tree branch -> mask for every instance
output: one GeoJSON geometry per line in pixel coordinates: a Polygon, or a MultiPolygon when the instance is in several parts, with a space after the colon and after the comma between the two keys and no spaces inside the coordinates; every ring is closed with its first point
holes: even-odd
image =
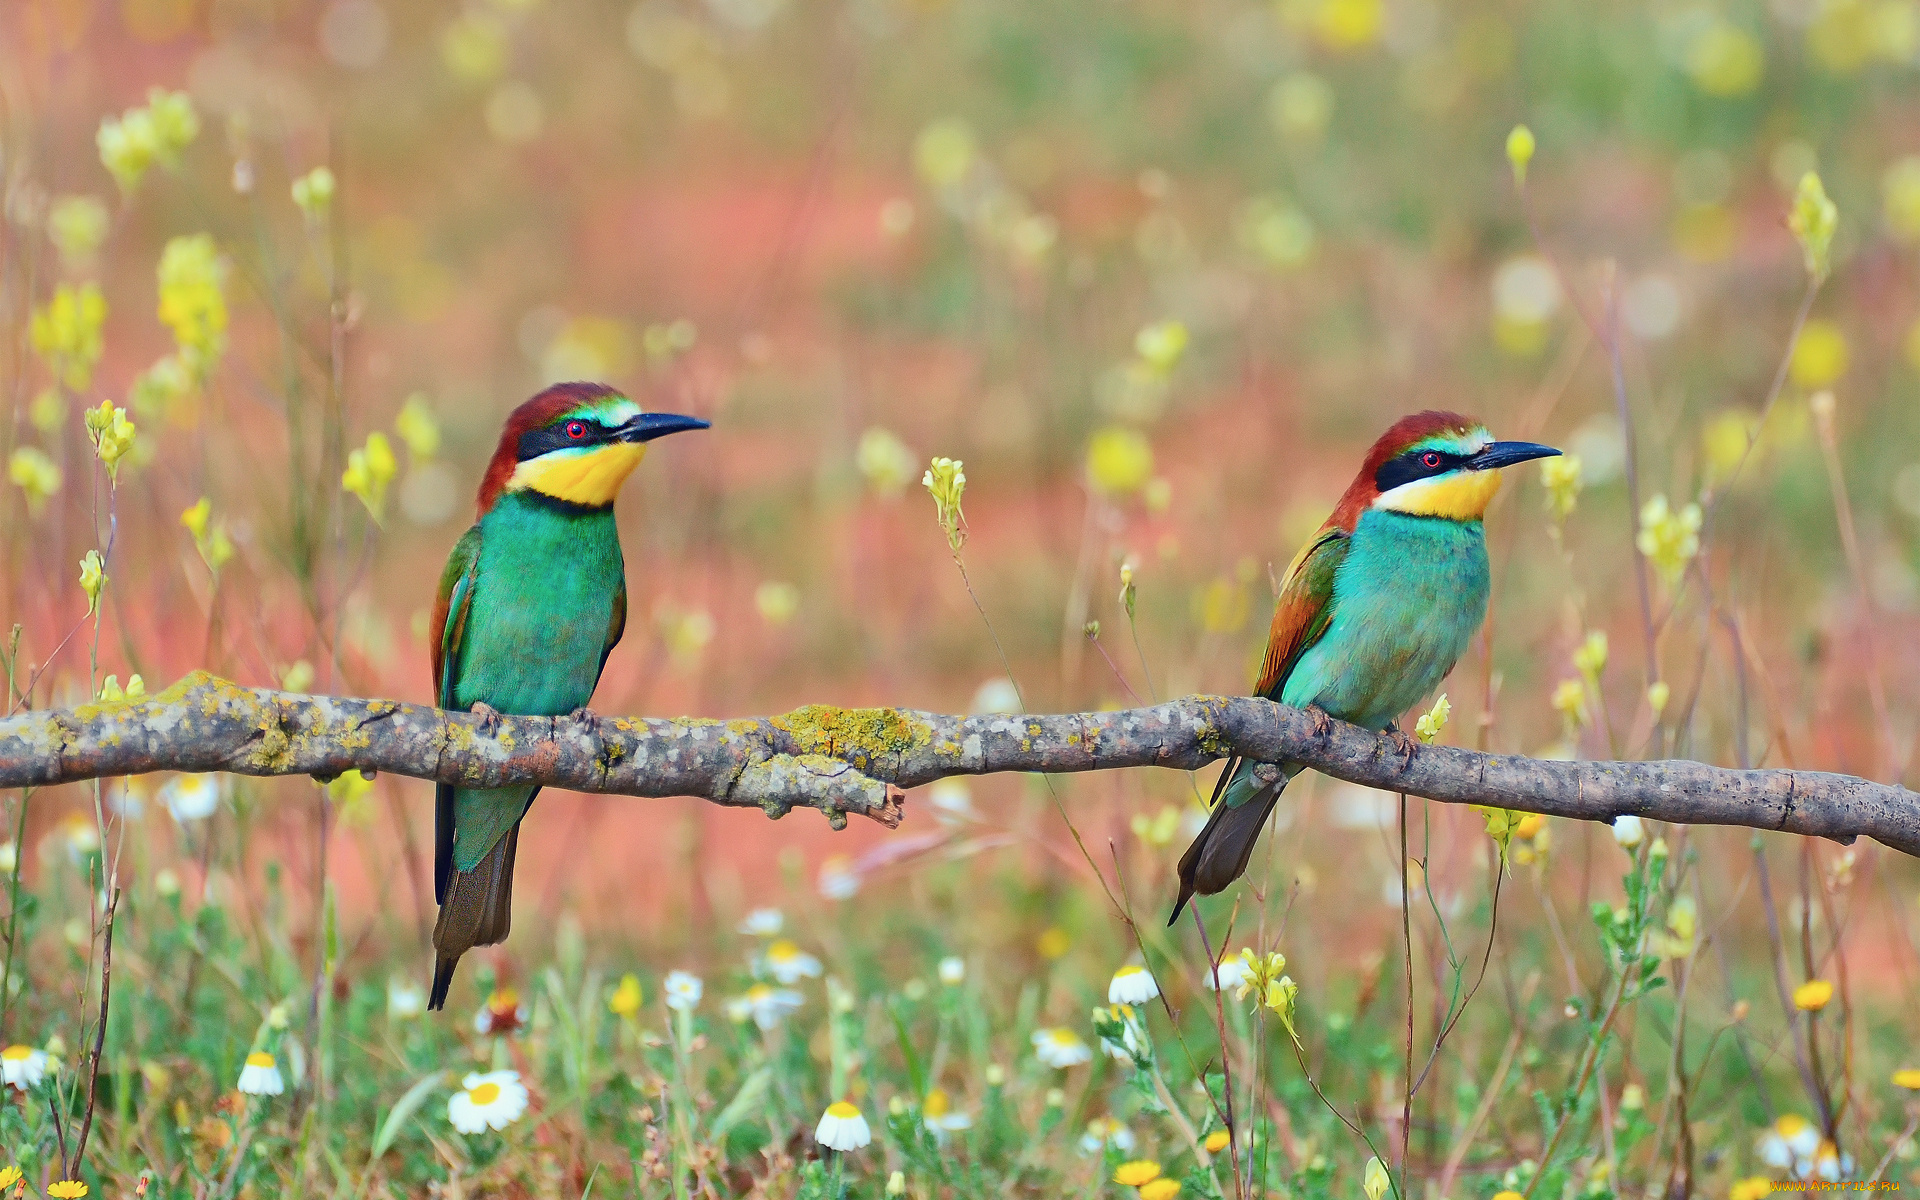
{"type": "Polygon", "coordinates": [[[577,791],[654,797],[691,796],[780,816],[796,807],[819,807],[837,829],[851,812],[897,827],[903,813],[901,791],[949,776],[1020,771],[1061,773],[1148,766],[1190,770],[1235,753],[1258,762],[1297,762],[1353,783],[1455,803],[1487,804],[1562,817],[1606,821],[1627,813],[1668,822],[1741,826],[1851,841],[1860,834],[1920,857],[1920,796],[1903,788],[1827,772],[1723,769],[1692,761],[1562,762],[1420,745],[1408,753],[1391,739],[1258,698],[1192,697],[1147,708],[1083,714],[957,717],[897,709],[801,708],[785,715],[732,720],[483,716],[383,700],[311,696],[248,688],[198,672],[150,699],[23,714],[0,721],[0,788],[42,786],[162,770],[332,777],[356,768],[479,787],[535,783],[577,791]]]}

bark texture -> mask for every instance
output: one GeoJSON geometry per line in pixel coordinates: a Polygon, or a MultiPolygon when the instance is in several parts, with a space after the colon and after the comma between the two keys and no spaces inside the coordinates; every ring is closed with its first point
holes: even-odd
{"type": "Polygon", "coordinates": [[[653,797],[688,796],[781,816],[795,807],[818,807],[837,829],[851,812],[897,827],[903,812],[903,791],[947,776],[1019,771],[1061,773],[1149,766],[1190,770],[1235,753],[1260,762],[1297,761],[1341,780],[1451,803],[1486,804],[1563,817],[1607,821],[1625,813],[1668,822],[1739,826],[1851,841],[1861,835],[1920,857],[1920,796],[1901,787],[1818,771],[1725,769],[1687,760],[1643,762],[1546,761],[1439,746],[1404,748],[1392,739],[1257,698],[1197,696],[1145,708],[1101,713],[960,717],[905,710],[811,706],[778,716],[720,720],[596,716],[524,717],[468,714],[386,700],[313,696],[244,687],[197,672],[166,691],[141,701],[26,713],[0,720],[0,788],[53,785],[102,777],[173,771],[333,777],[350,770],[381,771],[473,787],[534,783],[576,791],[653,797]]]}

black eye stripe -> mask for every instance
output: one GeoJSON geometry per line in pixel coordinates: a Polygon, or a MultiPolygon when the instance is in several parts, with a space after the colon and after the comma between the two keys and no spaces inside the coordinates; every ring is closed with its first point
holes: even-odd
{"type": "Polygon", "coordinates": [[[519,439],[516,448],[517,461],[526,461],[558,449],[573,448],[600,443],[608,439],[610,431],[596,421],[574,418],[523,433],[519,439]],[[569,433],[570,427],[581,427],[581,435],[576,437],[569,433]]]}
{"type": "Polygon", "coordinates": [[[1464,462],[1467,456],[1428,448],[1410,451],[1387,461],[1376,472],[1376,487],[1381,494],[1407,483],[1445,473],[1456,468],[1464,462]],[[1431,466],[1425,460],[1431,455],[1439,460],[1431,466]]]}

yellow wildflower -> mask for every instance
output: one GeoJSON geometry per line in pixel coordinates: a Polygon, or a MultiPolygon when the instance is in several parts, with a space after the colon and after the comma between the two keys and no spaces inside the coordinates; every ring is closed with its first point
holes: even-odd
{"type": "Polygon", "coordinates": [[[1071,944],[1069,935],[1061,928],[1055,926],[1047,928],[1040,936],[1037,943],[1037,951],[1044,958],[1051,960],[1059,959],[1066,954],[1071,944]]]}
{"type": "Polygon", "coordinates": [[[1506,139],[1505,150],[1517,184],[1524,184],[1529,164],[1536,150],[1536,139],[1528,127],[1521,123],[1513,128],[1506,139]]]}
{"type": "Polygon", "coordinates": [[[1217,1129],[1207,1135],[1203,1143],[1205,1149],[1211,1154],[1218,1154],[1227,1147],[1231,1139],[1229,1132],[1224,1129],[1217,1129]]]}
{"type": "Polygon", "coordinates": [[[1821,978],[1802,984],[1793,991],[1792,996],[1794,1007],[1800,1011],[1817,1012],[1824,1008],[1830,1001],[1834,992],[1834,984],[1821,978]]]}
{"type": "Polygon", "coordinates": [[[194,380],[187,366],[175,354],[162,357],[134,380],[129,395],[129,404],[141,417],[183,419],[188,413],[179,405],[194,389],[194,380]]]}
{"type": "Polygon", "coordinates": [[[1168,319],[1143,327],[1135,336],[1135,352],[1143,363],[1155,373],[1164,376],[1171,373],[1184,355],[1190,341],[1190,333],[1183,321],[1168,319]]]}
{"type": "Polygon", "coordinates": [[[1120,426],[1110,426],[1096,432],[1089,442],[1086,460],[1087,481],[1097,493],[1116,498],[1131,495],[1141,490],[1151,480],[1154,464],[1153,450],[1145,436],[1134,430],[1120,426]]]}
{"type": "Polygon", "coordinates": [[[1162,1175],[1162,1167],[1158,1162],[1151,1160],[1135,1160],[1122,1163],[1116,1168],[1113,1181],[1124,1186],[1139,1188],[1162,1175]]]}
{"type": "Polygon", "coordinates": [[[875,426],[863,432],[856,450],[856,465],[871,490],[882,496],[891,497],[900,494],[908,484],[915,461],[913,453],[896,435],[886,429],[875,426]]]}
{"type": "Polygon", "coordinates": [[[99,597],[107,581],[103,558],[97,550],[89,550],[81,560],[79,582],[88,599],[89,604],[88,615],[92,615],[97,611],[99,597]]]}
{"type": "Polygon", "coordinates": [[[1430,710],[1418,718],[1415,729],[1416,735],[1422,743],[1432,744],[1444,729],[1449,718],[1452,706],[1447,695],[1443,692],[1436,700],[1430,710]]]}
{"type": "Polygon", "coordinates": [[[48,235],[63,261],[71,266],[89,261],[104,241],[109,229],[110,219],[106,206],[93,196],[65,196],[51,204],[47,218],[48,235]]]}
{"type": "Polygon", "coordinates": [[[23,1176],[21,1169],[13,1164],[0,1169],[0,1192],[10,1189],[21,1183],[23,1176]]]}
{"type": "Polygon", "coordinates": [[[1647,693],[1647,701],[1656,721],[1661,716],[1671,696],[1671,686],[1665,681],[1657,681],[1649,686],[1647,693]]]}
{"type": "Polygon", "coordinates": [[[1788,219],[1789,228],[1801,245],[1807,271],[1816,280],[1824,280],[1831,268],[1831,245],[1837,225],[1837,208],[1827,195],[1817,173],[1808,170],[1801,178],[1788,219]]]}
{"type": "Polygon", "coordinates": [[[46,1195],[53,1200],[80,1200],[89,1194],[89,1188],[86,1183],[74,1180],[62,1180],[48,1185],[46,1195]]]}
{"type": "Polygon", "coordinates": [[[1835,322],[1823,319],[1814,319],[1806,322],[1793,348],[1789,364],[1789,376],[1796,385],[1810,390],[1830,387],[1845,375],[1849,366],[1849,347],[1844,333],[1835,322]]]}
{"type": "Polygon", "coordinates": [[[63,472],[45,452],[31,445],[22,445],[15,449],[8,462],[8,478],[25,493],[30,513],[37,514],[43,509],[47,500],[60,491],[63,480],[63,472]]]}
{"type": "Polygon", "coordinates": [[[329,168],[320,166],[295,179],[291,186],[291,198],[309,222],[318,222],[328,213],[335,190],[335,179],[329,168]]]}
{"type": "Polygon", "coordinates": [[[768,625],[777,627],[787,624],[797,612],[801,599],[800,589],[790,582],[778,581],[767,581],[758,586],[755,593],[755,605],[762,618],[768,625]]]}
{"type": "Polygon", "coordinates": [[[1663,493],[1646,501],[1640,514],[1640,526],[1636,541],[1637,548],[1671,586],[1678,582],[1699,549],[1699,533],[1703,518],[1699,504],[1689,503],[1676,511],[1663,493]]]}
{"type": "Polygon", "coordinates": [[[1920,1068],[1913,1068],[1909,1067],[1894,1071],[1892,1081],[1895,1086],[1911,1091],[1920,1091],[1920,1068]]]}
{"type": "Polygon", "coordinates": [[[622,976],[608,1003],[609,1010],[616,1015],[625,1018],[634,1018],[642,1007],[643,991],[637,975],[629,973],[622,976]]]}
{"type": "Polygon", "coordinates": [[[108,471],[110,480],[117,483],[117,470],[120,460],[133,448],[137,427],[127,417],[125,409],[103,400],[97,408],[87,410],[84,419],[85,426],[96,454],[108,471]]]}
{"type": "Polygon", "coordinates": [[[1697,87],[1709,95],[1728,97],[1744,95],[1753,91],[1761,81],[1765,64],[1765,50],[1758,37],[1732,22],[1716,18],[1698,32],[1686,48],[1685,63],[1688,73],[1697,87]]]}
{"type": "Polygon", "coordinates": [[[1552,694],[1550,702],[1552,708],[1560,714],[1569,730],[1577,729],[1587,724],[1588,716],[1586,704],[1585,687],[1580,680],[1568,679],[1558,684],[1552,694]]]}
{"type": "Polygon", "coordinates": [[[158,319],[172,331],[182,364],[196,380],[204,382],[214,372],[225,346],[229,315],[223,291],[226,269],[209,234],[175,236],[165,245],[157,270],[159,296],[158,319]]]}
{"type": "Polygon", "coordinates": [[[1167,1177],[1161,1177],[1150,1182],[1140,1188],[1138,1194],[1141,1200],[1172,1200],[1180,1194],[1182,1186],[1179,1182],[1167,1177]]]}
{"type": "Polygon", "coordinates": [[[1764,1176],[1753,1176],[1735,1182],[1729,1191],[1729,1200],[1765,1200],[1771,1193],[1773,1185],[1772,1180],[1764,1176]]]}
{"type": "Polygon", "coordinates": [[[441,444],[441,432],[437,419],[424,394],[415,392],[407,398],[395,420],[395,430],[407,448],[412,462],[416,464],[434,458],[441,444]]]}
{"type": "Polygon", "coordinates": [[[1530,815],[1496,806],[1473,805],[1474,810],[1482,814],[1486,823],[1486,832],[1497,844],[1503,866],[1507,862],[1510,844],[1530,815]]]}
{"type": "Polygon", "coordinates": [[[1564,521],[1575,508],[1582,485],[1582,461],[1578,455],[1568,454],[1542,460],[1541,481],[1546,493],[1548,511],[1558,520],[1564,521]]]}
{"type": "Polygon", "coordinates": [[[961,461],[943,457],[936,457],[931,460],[922,482],[935,502],[938,522],[944,531],[952,551],[957,554],[964,544],[966,537],[965,519],[961,507],[966,481],[961,461]]]}
{"type": "Polygon", "coordinates": [[[397,463],[388,440],[383,433],[376,431],[369,434],[365,446],[351,451],[342,478],[343,489],[359,498],[376,522],[382,519],[388,487],[397,473],[397,463]]]}
{"type": "Polygon", "coordinates": [[[1579,672],[1590,680],[1597,680],[1604,670],[1608,655],[1608,640],[1604,631],[1595,630],[1588,633],[1582,643],[1573,653],[1572,662],[1579,672]]]}
{"type": "Polygon", "coordinates": [[[97,285],[88,282],[77,288],[62,284],[47,304],[33,311],[29,327],[30,344],[46,363],[56,378],[74,391],[83,391],[90,386],[94,369],[104,352],[103,328],[108,308],[97,285]]]}
{"type": "Polygon", "coordinates": [[[928,186],[937,189],[951,188],[964,180],[970,172],[977,156],[977,144],[971,128],[962,120],[947,119],[932,123],[921,130],[914,144],[914,162],[917,173],[928,186]]]}
{"type": "Polygon", "coordinates": [[[1363,1189],[1369,1200],[1379,1200],[1389,1191],[1390,1181],[1386,1167],[1380,1158],[1375,1156],[1368,1159],[1363,1172],[1363,1189]]]}

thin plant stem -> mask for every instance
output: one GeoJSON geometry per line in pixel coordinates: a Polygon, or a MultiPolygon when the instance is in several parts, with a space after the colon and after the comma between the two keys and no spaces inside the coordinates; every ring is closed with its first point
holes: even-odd
{"type": "Polygon", "coordinates": [[[1405,972],[1406,1014],[1400,1159],[1403,1194],[1410,1195],[1410,1144],[1413,1091],[1413,1046],[1415,1015],[1413,952],[1411,937],[1411,901],[1408,863],[1407,796],[1402,792],[1399,797],[1399,838],[1401,899],[1405,972]]]}

